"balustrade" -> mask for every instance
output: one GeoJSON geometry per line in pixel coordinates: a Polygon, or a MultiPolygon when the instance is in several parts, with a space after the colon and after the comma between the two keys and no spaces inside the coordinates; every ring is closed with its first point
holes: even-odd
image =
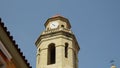
{"type": "Polygon", "coordinates": [[[69,29],[63,28],[56,28],[54,29],[46,30],[41,33],[43,34],[47,34],[52,32],[56,32],[61,31],[72,33],[73,32],[69,29]]]}

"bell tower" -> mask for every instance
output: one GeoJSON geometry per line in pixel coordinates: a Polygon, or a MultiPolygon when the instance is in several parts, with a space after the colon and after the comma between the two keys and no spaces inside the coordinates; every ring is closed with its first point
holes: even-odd
{"type": "Polygon", "coordinates": [[[70,23],[68,19],[62,16],[58,15],[53,17],[52,17],[47,20],[44,25],[45,25],[45,29],[41,34],[37,40],[35,44],[36,44],[37,49],[36,60],[36,68],[78,68],[78,53],[80,49],[80,48],[76,39],[72,31],[71,32],[71,27],[70,23]]]}

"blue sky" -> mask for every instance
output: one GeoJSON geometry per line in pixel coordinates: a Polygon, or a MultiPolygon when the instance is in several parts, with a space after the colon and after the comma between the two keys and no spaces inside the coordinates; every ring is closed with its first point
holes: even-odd
{"type": "Polygon", "coordinates": [[[44,29],[44,24],[46,20],[52,16],[57,15],[55,14],[60,14],[65,17],[68,18],[72,26],[72,30],[74,33],[80,45],[81,49],[78,56],[79,56],[79,68],[110,68],[110,62],[112,59],[116,61],[114,62],[117,66],[119,68],[120,66],[120,0],[1,0],[0,3],[0,16],[4,22],[11,34],[14,38],[28,60],[32,66],[34,68],[35,68],[36,64],[36,48],[34,43],[44,29]]]}

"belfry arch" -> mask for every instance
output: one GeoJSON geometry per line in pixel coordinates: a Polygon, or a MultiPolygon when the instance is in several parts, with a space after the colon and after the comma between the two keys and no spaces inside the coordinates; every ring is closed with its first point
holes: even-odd
{"type": "Polygon", "coordinates": [[[47,63],[48,65],[53,64],[55,64],[56,58],[55,60],[56,56],[56,50],[55,45],[56,44],[52,43],[48,45],[48,57],[47,55],[48,58],[47,63]]]}

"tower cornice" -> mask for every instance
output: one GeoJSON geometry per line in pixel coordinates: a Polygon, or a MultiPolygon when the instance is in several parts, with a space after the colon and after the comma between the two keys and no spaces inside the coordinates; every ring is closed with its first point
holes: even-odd
{"type": "Polygon", "coordinates": [[[53,32],[42,34],[40,35],[36,42],[35,41],[36,47],[39,43],[39,41],[40,43],[42,39],[46,38],[50,38],[50,37],[62,35],[68,37],[69,38],[73,38],[73,40],[75,43],[78,50],[80,50],[80,48],[75,36],[73,35],[75,34],[64,31],[55,31],[57,32],[53,32]]]}

